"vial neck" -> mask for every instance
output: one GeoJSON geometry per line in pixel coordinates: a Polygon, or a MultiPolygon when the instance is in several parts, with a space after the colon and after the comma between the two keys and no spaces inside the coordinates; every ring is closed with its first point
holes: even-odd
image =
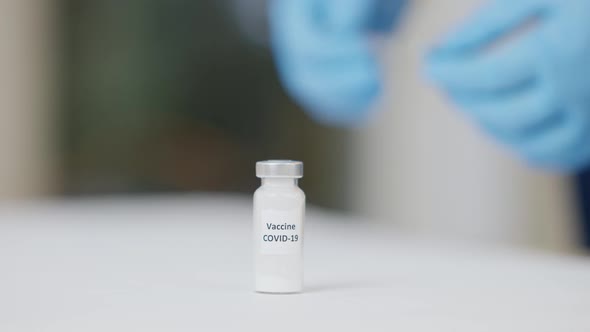
{"type": "Polygon", "coordinates": [[[293,178],[262,178],[261,181],[262,185],[265,186],[278,187],[282,187],[297,186],[298,180],[299,179],[293,178]]]}

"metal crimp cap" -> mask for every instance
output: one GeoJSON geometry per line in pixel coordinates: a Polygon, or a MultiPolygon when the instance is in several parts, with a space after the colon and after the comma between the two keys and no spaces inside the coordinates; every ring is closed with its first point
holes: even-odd
{"type": "Polygon", "coordinates": [[[269,160],[267,161],[261,161],[256,163],[256,176],[260,178],[303,178],[303,162],[299,161],[287,160],[269,160]]]}

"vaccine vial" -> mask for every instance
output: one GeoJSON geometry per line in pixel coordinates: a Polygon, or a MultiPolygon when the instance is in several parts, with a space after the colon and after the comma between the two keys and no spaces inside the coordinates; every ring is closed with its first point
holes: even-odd
{"type": "Polygon", "coordinates": [[[281,160],[260,161],[256,165],[256,176],[261,178],[261,185],[254,194],[254,210],[253,215],[254,233],[255,289],[258,293],[297,293],[303,291],[303,244],[304,226],[305,194],[298,186],[298,181],[303,175],[303,163],[299,161],[281,160]]]}

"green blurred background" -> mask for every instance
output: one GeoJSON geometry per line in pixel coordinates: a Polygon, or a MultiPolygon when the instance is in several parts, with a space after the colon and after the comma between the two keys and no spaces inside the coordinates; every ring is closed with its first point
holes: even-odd
{"type": "MultiPolygon", "coordinates": [[[[60,0],[63,53],[61,57],[62,89],[60,124],[62,128],[63,192],[72,195],[148,192],[195,191],[228,191],[251,192],[258,185],[252,167],[257,160],[283,158],[306,160],[307,171],[304,182],[310,202],[329,207],[346,208],[345,167],[347,134],[342,131],[324,128],[314,124],[286,97],[279,84],[269,51],[264,42],[264,29],[259,40],[248,38],[234,14],[235,5],[224,1],[162,0],[60,0]]],[[[254,12],[265,8],[250,8],[254,12]]]]}

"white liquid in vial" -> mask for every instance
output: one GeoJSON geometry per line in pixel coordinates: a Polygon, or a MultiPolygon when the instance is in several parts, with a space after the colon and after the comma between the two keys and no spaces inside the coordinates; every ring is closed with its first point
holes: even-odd
{"type": "Polygon", "coordinates": [[[297,178],[262,178],[262,186],[254,193],[254,243],[256,291],[266,293],[295,293],[303,291],[303,246],[305,199],[305,195],[297,184],[297,178]]]}

